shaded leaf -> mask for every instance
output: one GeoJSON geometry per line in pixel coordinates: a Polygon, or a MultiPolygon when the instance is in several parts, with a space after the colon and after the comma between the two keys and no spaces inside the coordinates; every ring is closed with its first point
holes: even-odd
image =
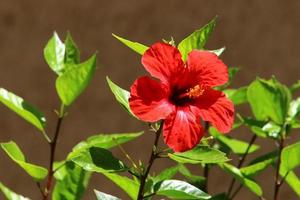
{"type": "Polygon", "coordinates": [[[80,62],[80,52],[77,46],[73,40],[71,35],[69,31],[67,34],[67,36],[65,42],[65,50],[64,63],[67,64],[79,64],[80,62]]]}
{"type": "Polygon", "coordinates": [[[181,164],[179,166],[179,171],[186,179],[187,177],[187,182],[193,185],[198,188],[204,188],[204,187],[206,183],[206,182],[205,178],[201,176],[193,175],[188,169],[188,168],[181,164]]]}
{"type": "Polygon", "coordinates": [[[120,37],[114,34],[112,34],[113,36],[114,37],[124,44],[131,49],[140,54],[143,55],[148,48],[148,47],[144,45],[137,42],[133,42],[126,39],[120,37]]]}

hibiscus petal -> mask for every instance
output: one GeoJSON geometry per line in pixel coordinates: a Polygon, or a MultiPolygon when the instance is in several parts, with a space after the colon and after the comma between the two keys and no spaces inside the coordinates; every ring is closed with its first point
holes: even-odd
{"type": "Polygon", "coordinates": [[[174,111],[175,106],[169,102],[168,97],[168,87],[159,82],[152,79],[146,76],[138,78],[131,87],[131,91],[129,100],[129,104],[132,111],[138,118],[144,121],[150,122],[154,122],[164,118],[174,111]]]}
{"type": "Polygon", "coordinates": [[[204,133],[204,131],[200,124],[200,119],[190,111],[189,107],[179,107],[176,111],[171,114],[165,119],[163,129],[163,134],[165,143],[176,152],[181,152],[189,150],[193,148],[198,144],[204,133]]]}
{"type": "Polygon", "coordinates": [[[192,108],[192,109],[194,113],[198,113],[204,121],[208,121],[212,123],[212,125],[216,127],[220,132],[225,133],[229,132],[233,124],[234,120],[234,106],[232,102],[227,98],[223,92],[218,91],[211,89],[207,89],[201,97],[197,99],[196,105],[197,106],[192,108]]]}
{"type": "Polygon", "coordinates": [[[168,81],[172,74],[184,69],[184,64],[180,53],[179,50],[171,45],[162,42],[158,42],[151,46],[145,53],[142,57],[142,63],[147,71],[154,77],[159,79],[164,82],[168,81]]]}
{"type": "Polygon", "coordinates": [[[217,57],[217,55],[209,51],[193,50],[188,55],[187,65],[188,65],[189,74],[193,77],[200,83],[202,84],[210,87],[217,86],[225,84],[228,80],[228,69],[226,65],[217,57]]]}

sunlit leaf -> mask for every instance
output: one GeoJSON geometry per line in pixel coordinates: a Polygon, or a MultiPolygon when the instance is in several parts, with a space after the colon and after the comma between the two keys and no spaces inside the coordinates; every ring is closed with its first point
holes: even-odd
{"type": "Polygon", "coordinates": [[[300,165],[300,142],[297,142],[297,143],[290,145],[286,147],[282,150],[281,157],[281,164],[287,171],[291,171],[292,170],[298,166],[300,165]]]}
{"type": "Polygon", "coordinates": [[[140,54],[143,55],[148,48],[148,47],[144,45],[137,42],[133,42],[126,39],[122,38],[121,37],[114,34],[112,34],[113,36],[114,37],[124,44],[131,49],[140,54]]]}
{"type": "Polygon", "coordinates": [[[300,80],[297,81],[297,82],[290,87],[290,91],[293,93],[300,89],[300,80]]]}
{"type": "Polygon", "coordinates": [[[9,157],[22,168],[34,179],[37,181],[41,181],[42,180],[46,177],[48,173],[47,169],[44,168],[36,165],[31,164],[27,162],[24,155],[20,149],[17,144],[12,141],[5,143],[1,143],[1,145],[2,149],[6,152],[9,157]]]}
{"type": "Polygon", "coordinates": [[[296,98],[298,99],[292,101],[290,104],[290,105],[288,113],[288,120],[291,121],[295,120],[296,117],[300,115],[300,98],[296,98]]]}
{"type": "Polygon", "coordinates": [[[0,192],[1,190],[4,196],[5,196],[7,200],[31,200],[28,198],[24,197],[21,195],[17,194],[5,186],[0,182],[0,192]]]}
{"type": "Polygon", "coordinates": [[[281,127],[276,124],[275,123],[271,121],[272,122],[269,122],[263,126],[261,130],[265,132],[269,137],[274,138],[279,138],[281,131],[281,127]]]}
{"type": "Polygon", "coordinates": [[[208,50],[211,52],[215,53],[218,57],[221,56],[221,55],[225,50],[227,48],[223,47],[222,48],[214,50],[208,50]]]}
{"type": "Polygon", "coordinates": [[[247,103],[248,99],[247,101],[247,87],[240,87],[242,88],[234,89],[227,89],[223,91],[226,95],[235,105],[239,105],[245,103],[247,103]]]}
{"type": "Polygon", "coordinates": [[[25,100],[18,96],[2,88],[0,88],[0,102],[11,110],[13,111],[21,117],[33,125],[41,131],[44,131],[44,129],[46,125],[46,120],[43,114],[34,107],[25,101],[25,100]]]}
{"type": "Polygon", "coordinates": [[[109,194],[104,193],[96,190],[94,190],[95,194],[96,194],[97,200],[122,200],[118,198],[109,194]]]}

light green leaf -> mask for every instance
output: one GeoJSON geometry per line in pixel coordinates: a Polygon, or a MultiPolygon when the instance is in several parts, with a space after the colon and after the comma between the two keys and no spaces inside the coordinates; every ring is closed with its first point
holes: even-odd
{"type": "Polygon", "coordinates": [[[133,42],[126,39],[120,37],[114,34],[112,34],[113,36],[114,37],[127,46],[131,49],[140,54],[143,55],[148,48],[148,47],[144,45],[137,42],[133,42]]]}
{"type": "Polygon", "coordinates": [[[178,166],[174,166],[176,167],[171,167],[164,170],[159,174],[153,178],[153,180],[154,184],[162,181],[165,180],[173,178],[177,173],[178,171],[178,166]]]}
{"type": "Polygon", "coordinates": [[[64,171],[65,175],[62,179],[56,180],[56,182],[52,196],[52,200],[80,200],[82,197],[88,185],[91,174],[91,173],[84,170],[80,167],[76,165],[72,162],[67,162],[64,166],[59,169],[56,173],[60,173],[59,171],[64,171]]]}
{"type": "Polygon", "coordinates": [[[189,53],[194,49],[203,49],[205,45],[215,26],[217,18],[215,17],[214,19],[210,21],[210,22],[200,29],[194,32],[179,43],[178,48],[181,53],[183,61],[184,59],[184,62],[187,58],[188,53],[189,53]]]}
{"type": "Polygon", "coordinates": [[[122,161],[119,160],[114,157],[111,152],[103,148],[97,147],[92,147],[88,149],[79,153],[74,157],[71,160],[82,168],[87,171],[94,172],[102,173],[109,172],[114,172],[123,171],[127,170],[127,168],[122,161]]]}
{"type": "Polygon", "coordinates": [[[190,184],[183,181],[177,180],[166,180],[156,184],[155,189],[157,195],[161,195],[166,196],[173,199],[182,199],[180,200],[187,199],[210,199],[211,197],[210,195],[206,193],[194,186],[190,184]]]}
{"type": "Polygon", "coordinates": [[[265,169],[273,164],[277,159],[276,154],[273,154],[272,157],[264,157],[266,158],[260,161],[261,162],[256,162],[249,165],[240,169],[240,170],[245,176],[249,177],[253,177],[257,175],[261,172],[265,170],[265,169]]]}
{"type": "Polygon", "coordinates": [[[297,81],[297,82],[290,87],[290,91],[293,93],[300,89],[300,80],[297,81]]]}
{"type": "Polygon", "coordinates": [[[89,137],[86,141],[83,141],[78,144],[73,148],[72,152],[68,155],[68,159],[70,159],[75,156],[79,153],[88,149],[92,147],[97,147],[107,149],[126,143],[137,138],[143,134],[143,132],[138,132],[136,133],[131,133],[111,134],[101,134],[89,137]]]}
{"type": "Polygon", "coordinates": [[[293,190],[300,198],[300,189],[299,191],[300,185],[300,180],[297,176],[295,172],[292,171],[288,172],[288,174],[286,177],[287,171],[283,168],[281,168],[280,173],[281,176],[284,177],[286,176],[285,180],[285,181],[293,190]]]}
{"type": "Polygon", "coordinates": [[[222,48],[214,50],[209,50],[210,52],[215,53],[218,57],[222,55],[222,54],[225,50],[227,48],[223,47],[222,48]]]}
{"type": "Polygon", "coordinates": [[[172,159],[180,163],[200,164],[200,163],[204,164],[211,163],[221,163],[226,162],[228,161],[228,157],[227,159],[226,154],[216,149],[206,146],[198,146],[193,149],[192,150],[181,153],[169,153],[168,156],[172,159]]]}
{"type": "Polygon", "coordinates": [[[65,50],[64,63],[67,64],[79,64],[80,62],[80,52],[77,46],[73,40],[71,35],[69,31],[67,34],[67,36],[65,42],[65,50]]]}
{"type": "Polygon", "coordinates": [[[33,125],[41,131],[44,132],[44,129],[46,125],[46,120],[43,114],[34,107],[26,102],[25,100],[18,96],[2,88],[0,88],[0,102],[11,110],[13,111],[21,117],[33,125]]]}
{"type": "Polygon", "coordinates": [[[292,101],[290,104],[289,110],[288,113],[288,121],[290,121],[290,122],[294,120],[295,120],[296,117],[299,116],[300,112],[300,98],[296,98],[298,99],[292,101]]]}
{"type": "Polygon", "coordinates": [[[110,88],[116,99],[129,114],[135,117],[135,116],[132,112],[129,105],[129,101],[130,93],[126,90],[123,89],[114,83],[108,78],[110,77],[106,77],[108,84],[110,88]]]}
{"type": "Polygon", "coordinates": [[[94,191],[98,200],[122,200],[116,197],[102,192],[95,190],[94,191]]]}
{"type": "Polygon", "coordinates": [[[27,163],[24,155],[20,149],[17,144],[12,141],[5,143],[1,143],[1,145],[2,149],[6,152],[8,156],[22,168],[33,178],[35,179],[33,180],[39,181],[43,180],[47,175],[48,173],[47,169],[44,168],[39,166],[28,163],[27,163]]]}
{"type": "Polygon", "coordinates": [[[297,143],[290,145],[284,148],[281,155],[281,165],[288,171],[290,171],[294,169],[295,168],[300,165],[300,142],[297,142],[297,143]]]}
{"type": "Polygon", "coordinates": [[[138,183],[131,179],[125,176],[121,176],[115,173],[103,173],[106,177],[112,181],[124,191],[129,195],[131,199],[136,200],[138,195],[139,185],[138,183]]]}
{"type": "Polygon", "coordinates": [[[272,138],[279,138],[281,131],[281,127],[276,124],[275,123],[271,121],[272,122],[269,122],[263,126],[261,130],[265,132],[267,135],[268,136],[272,138]]]}
{"type": "Polygon", "coordinates": [[[254,181],[248,178],[244,175],[242,173],[239,169],[234,166],[227,163],[219,164],[219,166],[225,171],[231,175],[242,184],[255,194],[259,196],[262,196],[262,190],[260,186],[254,181]]]}
{"type": "Polygon", "coordinates": [[[261,120],[268,121],[268,119],[272,119],[276,123],[280,125],[284,123],[289,110],[289,106],[291,99],[291,94],[287,87],[281,84],[274,78],[269,80],[265,80],[258,78],[253,82],[252,82],[248,88],[247,95],[248,100],[251,106],[253,112],[257,120],[261,120]]]}
{"type": "MultiPolygon", "coordinates": [[[[214,128],[210,128],[209,130],[211,135],[219,141],[224,145],[230,149],[231,149],[233,153],[238,154],[244,154],[246,151],[249,145],[249,143],[235,139],[232,138],[228,136],[225,136],[221,134],[214,128]]],[[[248,152],[248,153],[252,153],[256,151],[260,148],[258,145],[253,144],[250,148],[248,152]]]]}
{"type": "Polygon", "coordinates": [[[248,99],[247,101],[247,87],[240,87],[242,88],[234,89],[227,89],[223,91],[226,95],[235,105],[239,105],[245,103],[247,103],[248,99]]]}
{"type": "Polygon", "coordinates": [[[59,96],[63,103],[67,106],[71,105],[76,98],[83,92],[90,82],[95,71],[96,67],[96,55],[93,55],[92,57],[85,62],[78,65],[67,71],[56,79],[56,88],[59,96]]]}
{"type": "Polygon", "coordinates": [[[28,198],[24,197],[21,195],[17,194],[5,186],[0,182],[0,189],[5,197],[6,197],[7,200],[31,200],[28,198]]]}

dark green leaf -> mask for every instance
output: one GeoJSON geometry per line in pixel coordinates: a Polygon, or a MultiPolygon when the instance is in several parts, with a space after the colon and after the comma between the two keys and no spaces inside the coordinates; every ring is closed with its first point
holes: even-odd
{"type": "Polygon", "coordinates": [[[78,65],[67,71],[56,79],[56,88],[59,96],[62,102],[67,106],[71,105],[76,98],[83,92],[90,82],[95,71],[96,67],[96,55],[93,55],[92,57],[85,62],[78,65]]]}
{"type": "Polygon", "coordinates": [[[120,37],[114,34],[112,34],[113,36],[114,37],[127,46],[131,49],[140,54],[143,55],[148,48],[148,47],[144,45],[137,42],[133,42],[120,37]]]}
{"type": "Polygon", "coordinates": [[[28,198],[24,197],[21,195],[17,194],[9,189],[0,182],[0,192],[1,190],[4,196],[5,196],[7,200],[31,200],[28,198]]]}
{"type": "Polygon", "coordinates": [[[292,170],[298,166],[300,165],[300,142],[297,142],[297,143],[290,145],[284,148],[281,155],[281,164],[287,171],[291,171],[292,170]]]}
{"type": "Polygon", "coordinates": [[[65,42],[65,50],[64,63],[67,64],[79,64],[80,62],[80,54],[79,50],[77,46],[73,40],[71,35],[69,31],[68,33],[65,42]]]}
{"type": "Polygon", "coordinates": [[[98,200],[122,200],[116,197],[102,192],[95,190],[94,191],[98,200]]]}
{"type": "Polygon", "coordinates": [[[200,29],[194,32],[190,35],[181,41],[178,46],[179,51],[181,52],[182,58],[185,61],[187,58],[188,53],[189,53],[194,49],[203,49],[203,48],[208,40],[208,39],[212,32],[215,26],[217,18],[215,17],[214,19],[210,21],[210,22],[200,29]]]}
{"type": "Polygon", "coordinates": [[[181,153],[169,153],[168,156],[172,159],[180,163],[185,163],[196,164],[203,163],[201,164],[214,163],[220,163],[227,162],[228,160],[225,153],[207,146],[198,146],[193,149],[192,150],[181,153]]]}
{"type": "Polygon", "coordinates": [[[178,166],[174,166],[176,167],[171,167],[166,169],[159,174],[153,178],[153,180],[154,184],[162,181],[165,180],[173,178],[177,173],[178,171],[178,166]]]}
{"type": "Polygon", "coordinates": [[[123,171],[127,170],[127,169],[123,163],[119,160],[114,157],[111,152],[103,148],[96,147],[92,147],[88,149],[79,153],[74,157],[71,160],[81,167],[86,171],[103,173],[108,172],[114,172],[123,171]]]}
{"type": "Polygon", "coordinates": [[[262,196],[262,190],[260,186],[255,182],[252,180],[248,178],[244,175],[242,173],[239,169],[234,166],[227,163],[219,164],[219,166],[225,171],[231,175],[242,184],[255,194],[259,196],[262,196]]]}
{"type": "Polygon", "coordinates": [[[247,101],[247,87],[242,87],[238,89],[227,89],[223,91],[232,102],[236,105],[243,104],[243,103],[247,103],[248,99],[247,101]]]}
{"type": "Polygon", "coordinates": [[[68,159],[70,159],[75,156],[79,153],[88,149],[92,147],[98,147],[102,148],[107,149],[123,144],[135,139],[143,134],[143,132],[139,132],[135,133],[131,133],[111,134],[101,134],[89,137],[86,141],[83,141],[78,144],[73,148],[72,152],[68,155],[68,159]]]}
{"type": "Polygon", "coordinates": [[[52,196],[52,200],[80,200],[82,197],[88,185],[91,173],[84,170],[80,167],[76,165],[72,162],[67,162],[64,166],[59,169],[56,173],[61,173],[58,171],[63,171],[65,174],[63,178],[56,181],[56,182],[52,196]]]}
{"type": "Polygon", "coordinates": [[[187,199],[210,199],[211,197],[210,195],[204,192],[192,185],[183,181],[177,180],[166,180],[159,183],[155,186],[155,190],[157,195],[161,195],[166,196],[173,199],[182,199],[180,200],[187,199]]]}
{"type": "Polygon", "coordinates": [[[198,188],[203,188],[205,186],[206,182],[205,178],[201,176],[193,175],[188,169],[188,168],[181,164],[180,166],[179,164],[179,171],[186,179],[187,177],[187,182],[193,185],[198,188]]]}
{"type": "Polygon", "coordinates": [[[230,200],[225,193],[221,193],[221,194],[216,195],[211,198],[210,200],[230,200]]]}
{"type": "Polygon", "coordinates": [[[27,162],[24,155],[20,149],[17,144],[12,141],[5,143],[1,143],[1,145],[2,149],[6,152],[9,157],[22,168],[33,178],[37,181],[41,181],[42,180],[46,177],[48,173],[47,169],[44,168],[36,165],[31,164],[27,162]]]}
{"type": "Polygon", "coordinates": [[[291,94],[287,87],[281,84],[274,78],[269,80],[265,80],[257,78],[254,82],[252,82],[248,88],[247,95],[248,100],[251,106],[253,112],[257,120],[262,120],[267,121],[271,119],[276,123],[281,125],[284,123],[287,116],[291,99],[291,94]]]}
{"type": "Polygon", "coordinates": [[[21,117],[33,125],[41,131],[44,132],[44,129],[46,124],[46,120],[43,114],[34,107],[27,103],[25,100],[18,96],[2,88],[0,88],[0,102],[6,106],[11,110],[13,111],[21,117]]]}

